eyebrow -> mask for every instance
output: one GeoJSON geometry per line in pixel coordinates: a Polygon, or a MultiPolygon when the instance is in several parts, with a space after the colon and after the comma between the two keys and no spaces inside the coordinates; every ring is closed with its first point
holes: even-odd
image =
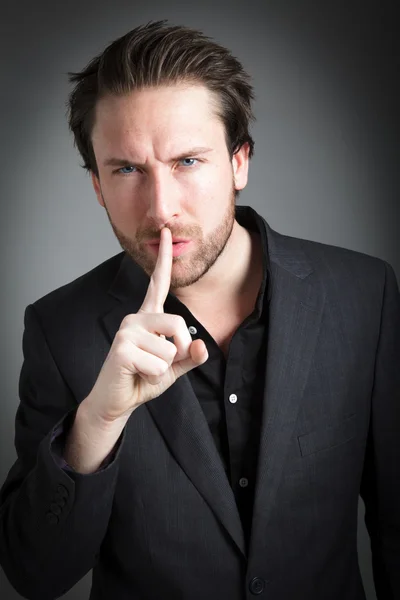
{"type": "MultiPolygon", "coordinates": [[[[193,155],[204,154],[212,151],[212,148],[202,147],[195,147],[190,149],[176,157],[172,158],[171,161],[177,161],[188,157],[192,157],[193,155]]],[[[128,159],[113,157],[106,159],[103,163],[104,166],[123,166],[135,164],[133,165],[141,167],[145,166],[144,164],[134,163],[128,159]]]]}

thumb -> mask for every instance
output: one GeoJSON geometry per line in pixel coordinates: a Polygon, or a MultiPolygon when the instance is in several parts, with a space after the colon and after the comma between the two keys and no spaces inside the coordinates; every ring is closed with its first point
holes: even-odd
{"type": "Polygon", "coordinates": [[[204,363],[208,358],[208,352],[205,344],[203,340],[199,339],[193,341],[189,348],[190,355],[193,363],[198,366],[204,363]]]}
{"type": "Polygon", "coordinates": [[[182,360],[176,363],[173,363],[172,366],[174,368],[177,378],[188,372],[194,368],[199,366],[205,362],[209,357],[205,342],[199,339],[192,342],[189,348],[190,357],[182,360]]]}

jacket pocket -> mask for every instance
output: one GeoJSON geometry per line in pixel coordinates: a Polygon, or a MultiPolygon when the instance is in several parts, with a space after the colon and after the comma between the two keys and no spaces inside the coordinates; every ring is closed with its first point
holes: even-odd
{"type": "Polygon", "coordinates": [[[325,428],[321,429],[302,435],[298,436],[298,440],[301,454],[303,457],[327,449],[344,444],[356,436],[357,432],[357,424],[356,415],[354,414],[345,420],[325,428]]]}

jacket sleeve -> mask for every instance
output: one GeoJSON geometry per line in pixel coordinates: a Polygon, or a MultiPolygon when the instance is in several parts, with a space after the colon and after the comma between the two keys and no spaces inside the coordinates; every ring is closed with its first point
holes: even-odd
{"type": "Polygon", "coordinates": [[[120,449],[125,438],[125,428],[118,439],[115,456],[107,467],[92,474],[84,475],[62,469],[53,453],[52,440],[61,426],[66,431],[72,424],[79,401],[73,395],[54,361],[33,305],[29,305],[25,311],[23,341],[23,362],[19,382],[20,401],[15,418],[15,445],[17,457],[0,491],[0,563],[11,585],[23,596],[31,600],[49,600],[63,595],[93,567],[109,522],[118,470],[120,449]]]}
{"type": "Polygon", "coordinates": [[[383,260],[385,268],[385,283],[383,293],[380,332],[376,356],[374,379],[371,404],[370,428],[360,493],[365,503],[365,523],[370,536],[375,587],[378,600],[396,600],[400,598],[400,297],[398,284],[392,267],[383,260]]]}

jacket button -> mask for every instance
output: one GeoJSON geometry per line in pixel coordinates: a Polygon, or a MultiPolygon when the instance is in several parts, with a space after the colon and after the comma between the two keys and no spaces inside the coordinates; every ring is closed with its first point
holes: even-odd
{"type": "Polygon", "coordinates": [[[250,581],[249,586],[250,592],[255,595],[259,595],[260,594],[264,591],[265,587],[265,582],[262,578],[256,577],[255,577],[250,581]]]}
{"type": "Polygon", "coordinates": [[[57,493],[58,493],[64,498],[68,498],[68,491],[66,487],[60,484],[60,485],[57,486],[57,493]]]}
{"type": "Polygon", "coordinates": [[[61,507],[57,504],[56,503],[52,503],[50,506],[50,508],[53,514],[58,515],[60,515],[62,511],[61,507]]]}
{"type": "Polygon", "coordinates": [[[64,497],[60,494],[57,491],[54,496],[53,501],[59,504],[59,506],[63,507],[65,504],[66,503],[64,497]]]}
{"type": "Polygon", "coordinates": [[[59,520],[58,516],[51,512],[48,512],[46,515],[46,519],[49,524],[54,525],[52,524],[56,524],[60,521],[59,520]]]}

